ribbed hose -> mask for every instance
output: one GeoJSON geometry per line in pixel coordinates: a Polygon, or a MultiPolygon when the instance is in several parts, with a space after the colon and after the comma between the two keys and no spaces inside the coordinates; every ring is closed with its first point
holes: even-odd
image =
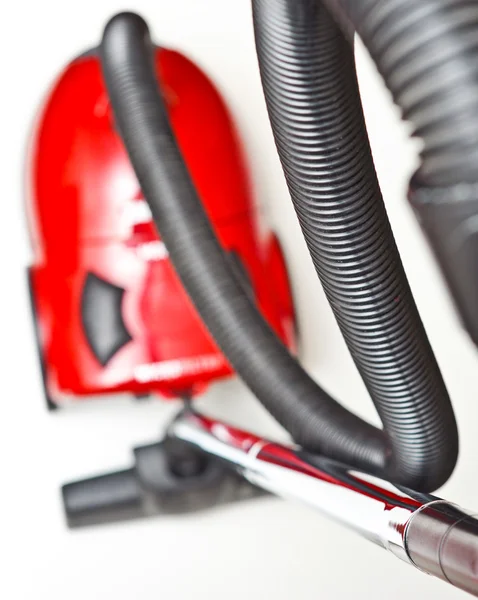
{"type": "Polygon", "coordinates": [[[405,118],[413,124],[415,135],[423,140],[422,162],[410,183],[409,199],[441,266],[464,324],[474,342],[478,345],[478,70],[478,3],[473,0],[324,0],[350,35],[357,29],[405,118]]]}
{"type": "MultiPolygon", "coordinates": [[[[455,425],[446,395],[435,395],[433,384],[429,389],[433,397],[425,406],[426,418],[410,419],[407,411],[415,411],[421,416],[424,407],[408,402],[401,417],[412,426],[401,430],[388,441],[386,436],[339,405],[314,383],[278,340],[238,281],[208,221],[175,141],[155,78],[152,56],[152,47],[146,24],[136,15],[124,14],[116,17],[106,27],[101,47],[102,64],[109,94],[121,134],[156,224],[182,282],[212,334],[235,369],[265,406],[292,435],[297,442],[308,449],[383,475],[399,482],[425,491],[436,488],[446,480],[454,465],[457,450],[455,425]],[[419,440],[419,428],[424,428],[428,445],[417,448],[405,459],[406,450],[400,446],[408,434],[419,440]]],[[[397,348],[396,357],[399,362],[403,358],[397,348]]],[[[425,340],[423,347],[428,355],[429,350],[425,340]]],[[[432,372],[436,373],[436,365],[432,362],[432,372]]]]}
{"type": "Polygon", "coordinates": [[[324,6],[316,0],[253,0],[255,35],[263,86],[276,143],[296,212],[317,272],[348,347],[380,416],[390,440],[392,451],[391,468],[401,480],[417,482],[426,474],[446,478],[454,468],[458,447],[456,425],[448,395],[413,299],[387,217],[373,163],[360,100],[352,48],[324,6]]]}
{"type": "Polygon", "coordinates": [[[478,3],[474,0],[323,0],[349,31],[355,29],[363,40],[405,118],[414,125],[415,134],[423,139],[422,163],[415,178],[416,184],[429,187],[478,182],[478,3]]]}
{"type": "Polygon", "coordinates": [[[385,438],[381,431],[364,422],[338,404],[312,380],[277,338],[237,279],[214,233],[195,190],[171,129],[163,99],[159,92],[151,57],[152,47],[146,24],[138,15],[126,13],[115,16],[106,27],[100,51],[104,75],[116,120],[147,202],[151,208],[154,220],[180,278],[205,323],[234,368],[268,410],[291,434],[295,440],[306,448],[378,472],[383,472],[387,448],[385,438]]]}

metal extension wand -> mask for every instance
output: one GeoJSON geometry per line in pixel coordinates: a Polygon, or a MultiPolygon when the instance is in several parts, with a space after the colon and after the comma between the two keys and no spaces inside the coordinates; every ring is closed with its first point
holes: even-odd
{"type": "Polygon", "coordinates": [[[283,498],[301,501],[353,530],[421,570],[438,577],[478,597],[478,519],[469,512],[452,503],[429,494],[421,494],[324,458],[309,455],[300,449],[277,444],[191,411],[185,411],[171,424],[168,433],[171,438],[179,439],[225,462],[252,484],[283,498]]]}

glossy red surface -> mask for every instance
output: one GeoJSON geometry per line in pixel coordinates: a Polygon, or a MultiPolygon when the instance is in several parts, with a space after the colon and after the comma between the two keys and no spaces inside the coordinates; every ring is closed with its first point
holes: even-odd
{"type": "MultiPolygon", "coordinates": [[[[97,56],[89,55],[71,63],[56,82],[38,118],[32,140],[29,159],[27,212],[34,254],[31,278],[49,394],[57,404],[70,394],[78,398],[109,392],[125,391],[140,394],[152,391],[167,397],[199,393],[214,379],[231,374],[230,366],[218,350],[180,284],[154,226],[113,121],[97,56]],[[88,272],[125,290],[121,308],[123,321],[131,337],[103,367],[87,344],[81,316],[82,293],[88,272]]],[[[167,102],[173,128],[195,184],[224,248],[239,257],[250,279],[261,310],[281,338],[289,345],[294,346],[294,315],[287,275],[280,247],[272,233],[260,234],[241,147],[234,126],[218,91],[200,69],[180,53],[162,49],[156,52],[157,73],[167,102]]]]}
{"type": "Polygon", "coordinates": [[[384,487],[384,482],[378,479],[317,455],[307,455],[302,449],[282,445],[268,440],[248,431],[237,428],[200,413],[195,412],[187,415],[186,419],[193,421],[200,431],[204,431],[231,448],[240,450],[251,457],[250,468],[254,469],[254,460],[282,467],[290,471],[294,471],[315,479],[321,480],[339,488],[345,488],[353,491],[365,497],[380,501],[383,505],[383,510],[388,511],[398,506],[414,509],[418,508],[422,505],[422,501],[409,495],[405,488],[397,493],[395,486],[391,485],[384,487]],[[315,463],[310,462],[310,458],[315,459],[315,463]]]}
{"type": "Polygon", "coordinates": [[[214,437],[225,443],[232,448],[236,448],[248,453],[256,444],[262,447],[271,443],[258,436],[248,431],[236,428],[228,424],[209,417],[201,413],[190,413],[187,418],[196,421],[201,429],[209,433],[214,437]]]}

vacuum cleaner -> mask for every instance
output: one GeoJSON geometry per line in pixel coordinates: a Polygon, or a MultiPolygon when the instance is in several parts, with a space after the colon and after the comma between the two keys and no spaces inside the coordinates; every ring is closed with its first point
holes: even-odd
{"type": "MultiPolygon", "coordinates": [[[[29,194],[27,212],[34,257],[28,276],[47,406],[54,408],[105,394],[126,393],[139,398],[154,394],[166,399],[198,396],[213,381],[232,374],[231,366],[207,331],[174,271],[167,249],[154,226],[151,213],[129,161],[116,126],[103,79],[98,51],[92,48],[71,62],[55,82],[34,125],[28,163],[29,194]]],[[[230,262],[278,336],[291,348],[295,345],[295,317],[285,260],[278,237],[264,223],[253,197],[239,136],[222,97],[207,76],[182,53],[164,48],[155,49],[155,69],[167,98],[167,109],[176,138],[201,199],[230,262]]]]}
{"type": "MultiPolygon", "coordinates": [[[[353,53],[354,32],[361,37],[401,112],[422,142],[420,165],[410,182],[409,199],[438,258],[465,326],[475,343],[478,339],[476,238],[478,209],[478,3],[465,0],[252,0],[253,20],[260,72],[273,133],[291,197],[315,267],[341,331],[381,419],[384,429],[373,427],[343,407],[311,379],[265,319],[229,259],[208,216],[168,115],[166,92],[158,85],[154,65],[154,49],[145,20],[133,13],[118,14],[106,26],[98,54],[116,124],[159,233],[182,285],[224,356],[262,404],[290,434],[295,445],[282,445],[206,416],[187,403],[168,428],[162,454],[170,479],[177,464],[186,467],[175,480],[189,483],[189,499],[196,480],[199,492],[204,492],[206,476],[218,468],[247,483],[249,496],[260,490],[304,502],[349,527],[414,566],[478,597],[478,521],[472,513],[433,494],[452,474],[458,455],[458,432],[451,403],[412,296],[388,220],[373,163],[359,95],[353,53]]],[[[65,505],[80,512],[102,505],[97,479],[64,486],[65,505]]],[[[146,505],[154,487],[141,463],[128,479],[146,505]]],[[[157,496],[168,499],[164,489],[157,496]]]]}

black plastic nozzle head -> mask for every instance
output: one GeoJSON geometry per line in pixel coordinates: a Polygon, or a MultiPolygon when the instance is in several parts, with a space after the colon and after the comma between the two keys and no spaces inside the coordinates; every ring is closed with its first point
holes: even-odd
{"type": "Polygon", "coordinates": [[[139,447],[134,450],[135,464],[133,468],[65,484],[62,489],[64,507],[68,525],[72,528],[114,522],[163,514],[173,514],[193,512],[206,509],[217,505],[262,495],[265,493],[249,483],[217,459],[196,450],[181,440],[166,439],[158,443],[139,447]]]}

